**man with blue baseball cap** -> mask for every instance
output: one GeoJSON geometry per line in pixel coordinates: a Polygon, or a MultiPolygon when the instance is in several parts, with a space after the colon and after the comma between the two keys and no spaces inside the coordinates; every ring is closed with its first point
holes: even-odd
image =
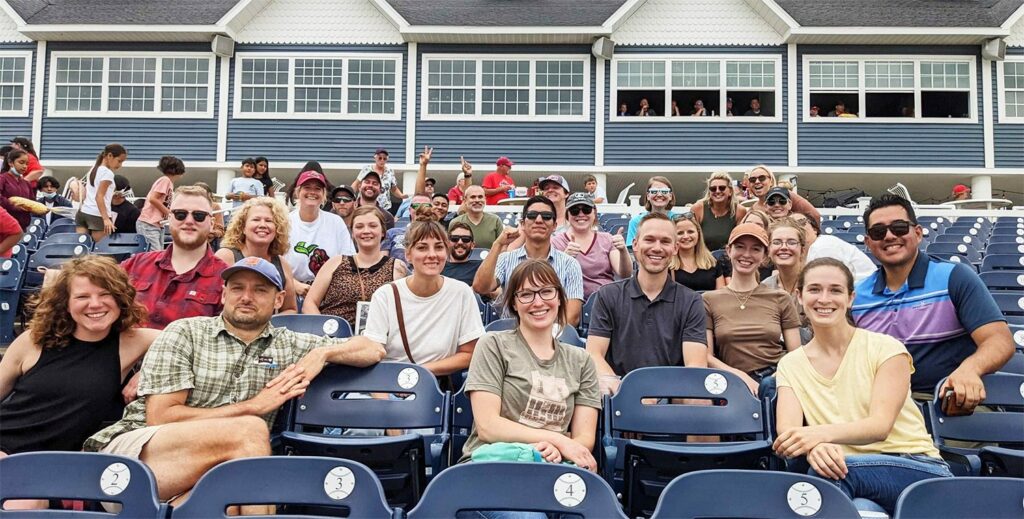
{"type": "MultiPolygon", "coordinates": [[[[382,361],[385,351],[381,345],[365,342],[340,343],[333,339],[270,326],[270,318],[284,300],[283,280],[275,267],[264,259],[248,256],[223,271],[222,313],[217,316],[180,319],[169,324],[153,343],[143,362],[139,398],[125,408],[124,418],[85,441],[84,449],[139,458],[155,473],[160,499],[172,502],[188,492],[206,471],[222,462],[238,458],[270,455],[269,429],[279,408],[290,399],[303,395],[311,380],[317,376],[326,362],[363,367],[382,361]]],[[[267,513],[261,507],[243,507],[243,513],[267,513]]]]}

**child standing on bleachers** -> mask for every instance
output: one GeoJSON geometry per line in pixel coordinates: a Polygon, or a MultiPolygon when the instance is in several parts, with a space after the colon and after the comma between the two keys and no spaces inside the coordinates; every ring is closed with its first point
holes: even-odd
{"type": "Polygon", "coordinates": [[[144,236],[149,244],[151,250],[163,250],[164,246],[163,239],[164,220],[168,219],[170,213],[169,208],[175,181],[179,180],[185,173],[185,168],[183,163],[179,158],[171,156],[164,156],[159,160],[158,167],[163,176],[154,182],[147,196],[136,226],[138,232],[144,236]]]}
{"type": "Polygon", "coordinates": [[[242,176],[234,178],[230,183],[228,193],[223,197],[227,200],[235,201],[233,207],[238,207],[246,201],[254,197],[264,196],[265,192],[263,183],[259,179],[255,178],[256,168],[256,161],[250,157],[242,160],[241,166],[242,176]]]}

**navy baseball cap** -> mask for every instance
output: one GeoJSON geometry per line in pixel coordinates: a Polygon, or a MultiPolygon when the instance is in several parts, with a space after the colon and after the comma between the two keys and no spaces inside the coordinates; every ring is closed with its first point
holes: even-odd
{"type": "Polygon", "coordinates": [[[269,281],[279,290],[283,290],[284,287],[280,273],[277,270],[269,261],[256,257],[247,257],[240,260],[230,267],[222,272],[221,276],[224,281],[228,281],[231,276],[240,271],[245,270],[256,272],[269,281]]]}

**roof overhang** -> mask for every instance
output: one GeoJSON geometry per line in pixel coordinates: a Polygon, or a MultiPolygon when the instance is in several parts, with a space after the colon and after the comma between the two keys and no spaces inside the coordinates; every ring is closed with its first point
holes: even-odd
{"type": "Polygon", "coordinates": [[[858,44],[889,45],[968,45],[981,44],[993,38],[1006,38],[1010,33],[1009,28],[988,27],[966,28],[904,27],[797,27],[792,29],[786,39],[787,43],[810,44],[841,44],[845,45],[858,44]]]}
{"type": "Polygon", "coordinates": [[[119,41],[150,42],[161,41],[184,42],[209,42],[215,35],[225,35],[233,38],[235,32],[226,27],[211,25],[183,26],[179,25],[76,25],[54,24],[52,25],[23,25],[18,27],[21,33],[34,40],[57,41],[119,41]]]}
{"type": "Polygon", "coordinates": [[[404,39],[409,42],[442,43],[513,44],[572,44],[591,43],[595,38],[612,35],[612,29],[603,26],[589,27],[477,27],[455,26],[424,26],[409,26],[399,29],[404,39]]]}

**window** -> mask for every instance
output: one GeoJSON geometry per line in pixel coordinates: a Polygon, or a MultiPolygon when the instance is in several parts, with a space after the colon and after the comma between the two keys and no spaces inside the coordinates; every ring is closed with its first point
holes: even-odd
{"type": "Polygon", "coordinates": [[[212,85],[214,61],[211,56],[199,56],[174,53],[121,53],[105,57],[73,52],[53,52],[49,114],[56,116],[109,117],[213,117],[212,85]]]}
{"type": "Polygon", "coordinates": [[[1006,61],[1002,62],[999,72],[999,82],[1001,93],[1001,97],[999,117],[999,122],[1024,122],[1024,59],[1008,57],[1006,61]]]}
{"type": "Polygon", "coordinates": [[[447,120],[486,119],[509,120],[538,118],[567,120],[584,120],[588,118],[586,93],[589,86],[589,57],[572,56],[541,59],[519,56],[427,56],[424,60],[425,101],[422,114],[424,119],[447,120]]]}
{"type": "Polygon", "coordinates": [[[11,53],[0,53],[0,115],[9,116],[28,116],[28,98],[30,75],[29,69],[32,52],[13,52],[11,53]]]}
{"type": "Polygon", "coordinates": [[[804,60],[805,100],[805,120],[866,119],[905,120],[970,119],[974,117],[971,106],[974,95],[975,74],[973,57],[900,57],[878,56],[827,58],[807,56],[804,60]]]}
{"type": "Polygon", "coordinates": [[[400,119],[398,100],[400,56],[317,54],[304,55],[248,54],[242,53],[238,56],[235,116],[239,118],[280,118],[283,114],[293,118],[317,119],[382,117],[392,119],[400,119]]]}
{"type": "MultiPolygon", "coordinates": [[[[641,56],[613,60],[612,90],[612,119],[639,115],[647,105],[647,113],[657,116],[707,116],[715,119],[694,119],[691,121],[716,120],[731,116],[759,116],[774,122],[781,121],[781,115],[777,109],[781,104],[781,90],[778,86],[778,75],[781,68],[781,56],[687,56],[654,57],[641,56]]],[[[648,120],[665,120],[659,117],[648,120]]]]}

